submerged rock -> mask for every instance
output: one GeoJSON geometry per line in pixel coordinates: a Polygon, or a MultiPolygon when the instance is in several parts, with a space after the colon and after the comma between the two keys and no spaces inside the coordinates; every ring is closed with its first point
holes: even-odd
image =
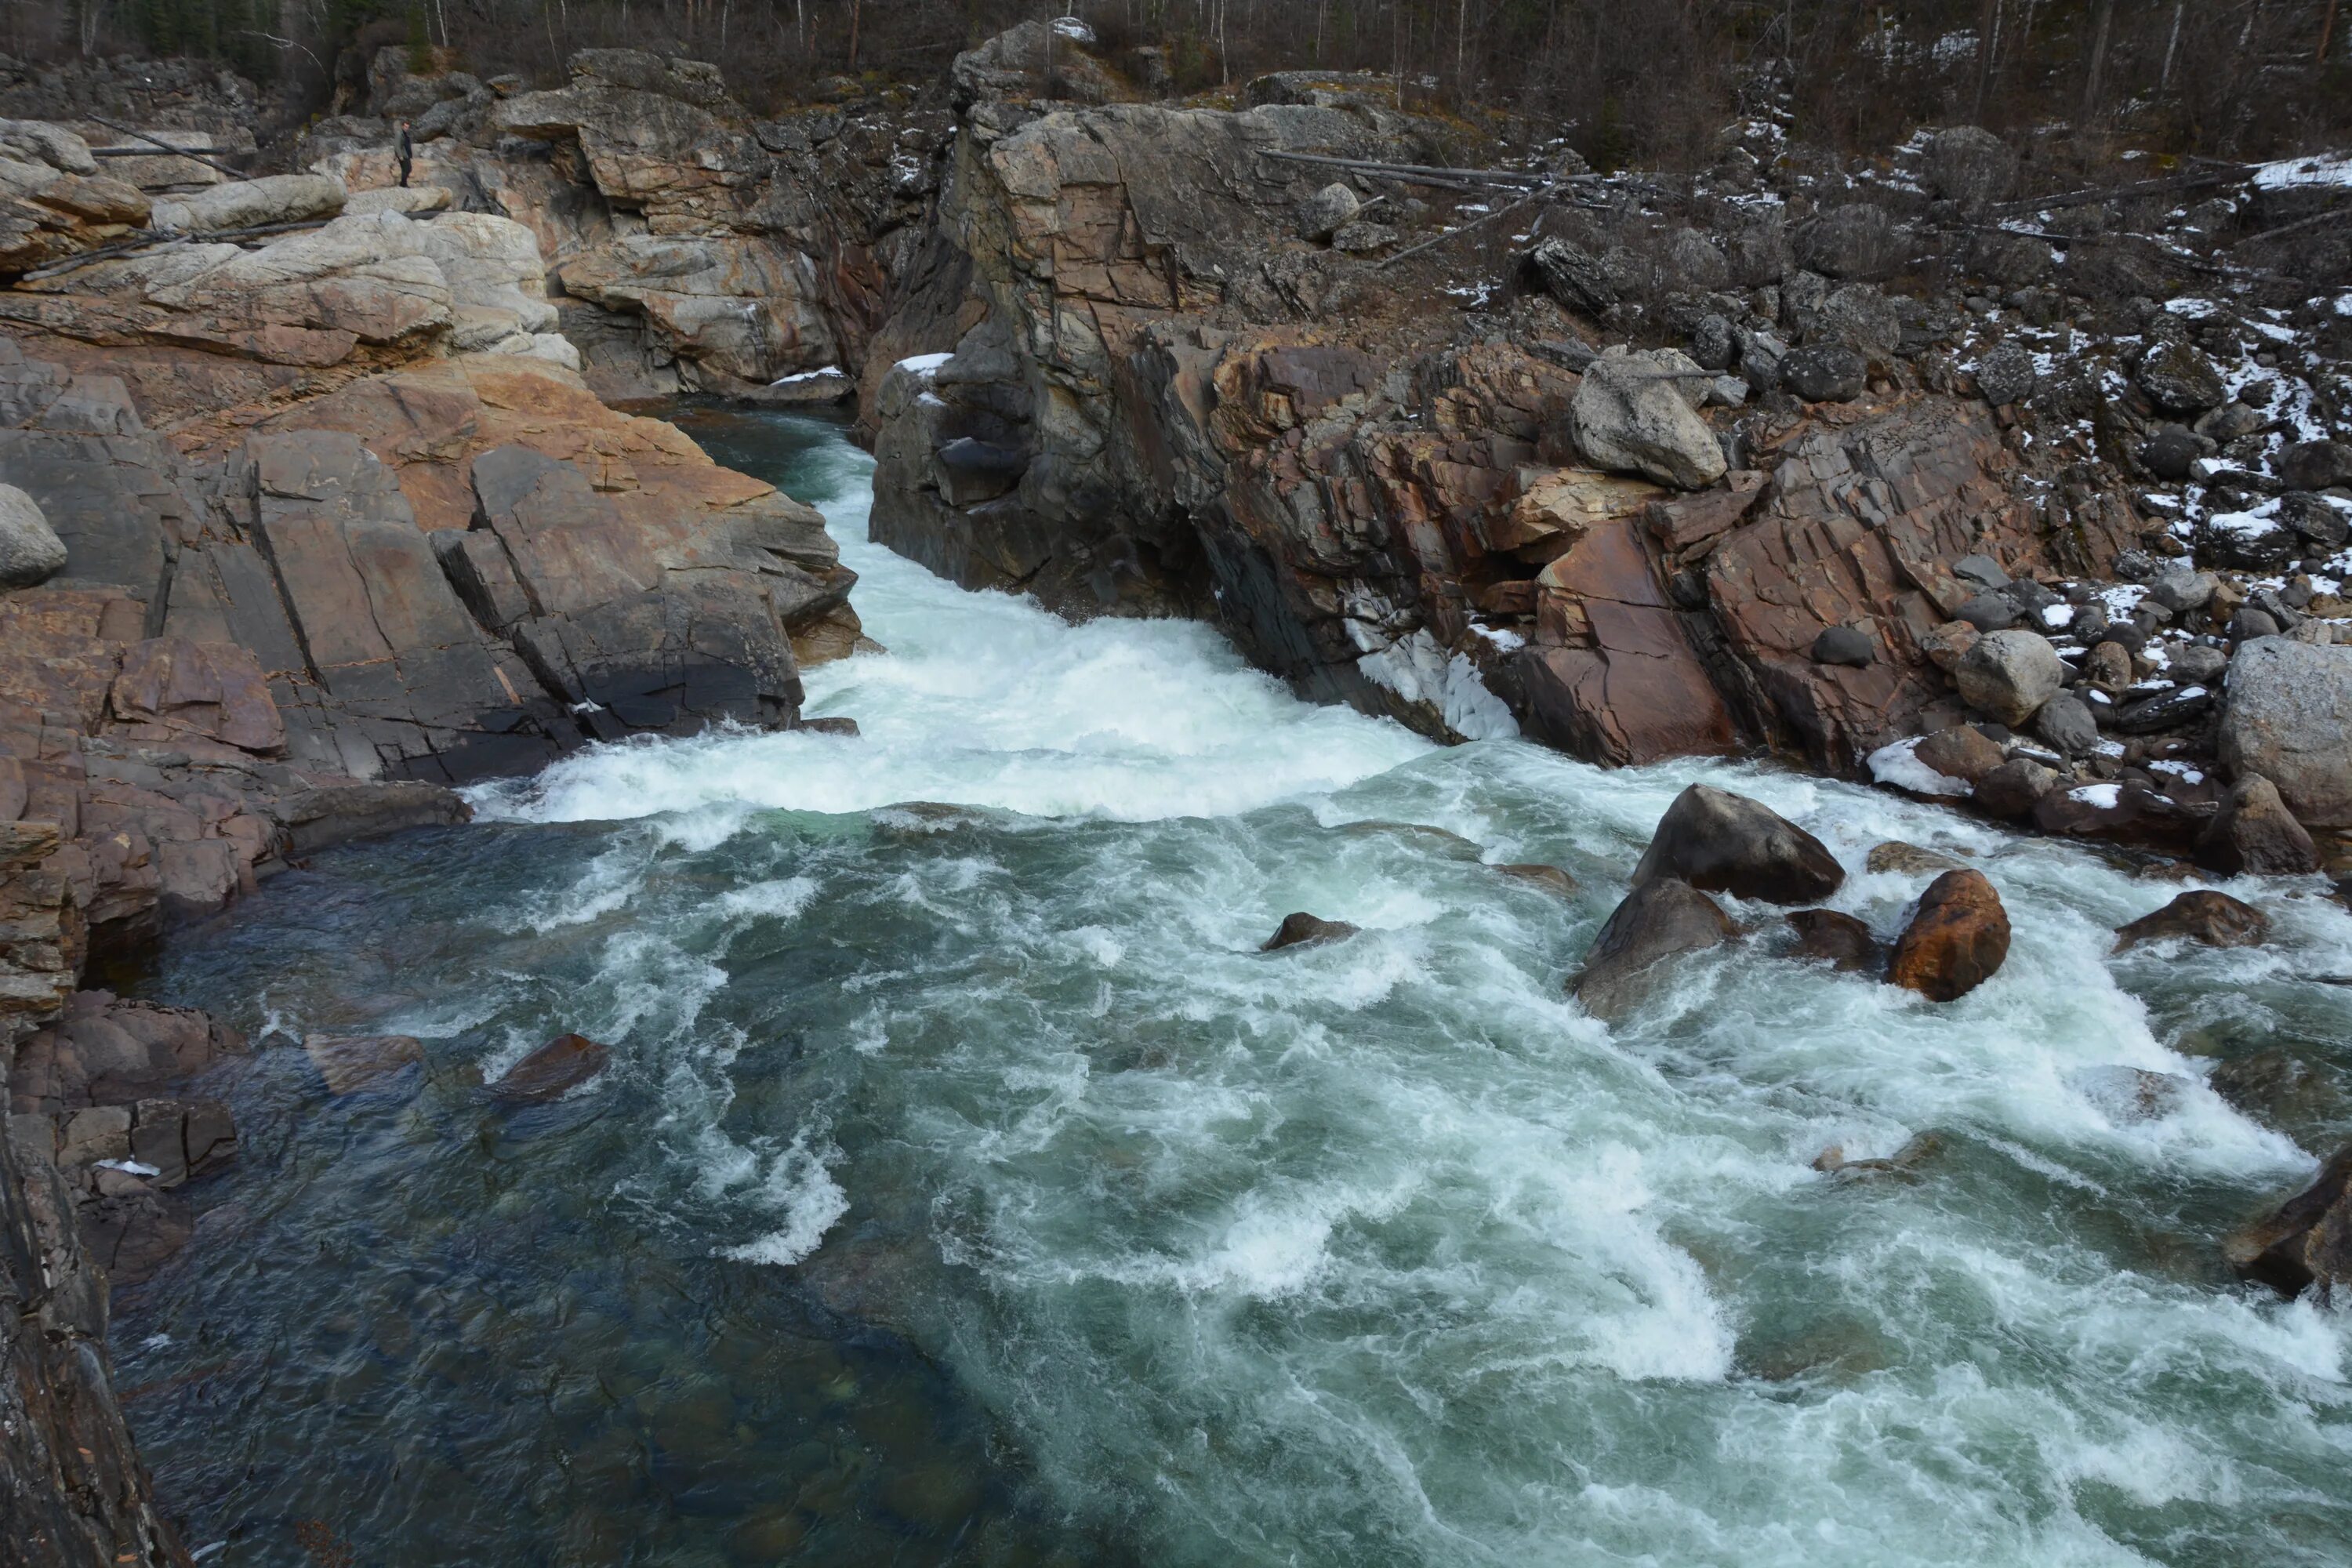
{"type": "Polygon", "coordinates": [[[2259,945],[2268,935],[2268,921],[2261,912],[2240,900],[2216,891],[2200,889],[2185,892],[2159,910],[2118,928],[2114,952],[2120,952],[2145,942],[2180,936],[2219,948],[2259,945]]]}
{"type": "Polygon", "coordinates": [[[1998,892],[1987,878],[1974,869],[1957,869],[1943,873],[1927,889],[1911,921],[1897,940],[1886,973],[1889,983],[1915,991],[1935,1001],[1952,1001],[1969,993],[1999,972],[2011,942],[2010,923],[1998,892]]]}
{"type": "Polygon", "coordinates": [[[351,1093],[425,1058],[420,1040],[403,1035],[332,1036],[313,1035],[304,1037],[304,1048],[331,1094],[339,1096],[351,1093]]]}
{"type": "Polygon", "coordinates": [[[1573,993],[1594,1016],[1612,1021],[1632,1008],[1647,988],[1644,972],[1666,958],[1720,946],[1738,933],[1734,923],[1714,900],[1687,882],[1664,876],[1637,885],[1605,922],[1588,952],[1584,968],[1573,984],[1573,993]]]}
{"type": "Polygon", "coordinates": [[[565,1034],[553,1039],[516,1063],[491,1086],[491,1093],[509,1101],[534,1103],[553,1100],[598,1075],[609,1064],[610,1047],[577,1034],[565,1034]]]}
{"type": "Polygon", "coordinates": [[[1821,841],[1761,803],[1704,784],[1692,784],[1678,796],[1662,818],[1633,879],[1637,886],[1663,878],[1676,878],[1696,889],[1783,904],[1810,903],[1832,894],[1844,882],[1844,870],[1821,841]]]}
{"type": "Polygon", "coordinates": [[[1841,973],[1874,972],[1884,963],[1883,946],[1860,919],[1836,910],[1817,909],[1792,911],[1785,918],[1798,938],[1792,955],[1800,959],[1826,961],[1841,973]]]}
{"type": "Polygon", "coordinates": [[[1562,898],[1570,897],[1580,889],[1577,880],[1559,868],[1541,863],[1512,863],[1496,865],[1493,868],[1500,875],[1528,883],[1562,898]]]}
{"type": "Polygon", "coordinates": [[[1902,841],[1887,841],[1874,847],[1866,858],[1865,869],[1874,874],[1936,875],[1946,871],[1962,868],[1962,862],[1949,856],[1902,841]]]}
{"type": "Polygon", "coordinates": [[[1317,945],[1344,940],[1358,933],[1360,929],[1346,921],[1328,921],[1305,911],[1295,911],[1285,917],[1278,929],[1261,947],[1260,952],[1272,952],[1296,946],[1317,945]]]}
{"type": "Polygon", "coordinates": [[[2292,1298],[2316,1285],[2325,1294],[2352,1277],[2352,1147],[2347,1147],[2329,1161],[2313,1185],[2285,1201],[2271,1215],[2239,1231],[2224,1242],[2225,1257],[2242,1277],[2269,1285],[2292,1298]]]}

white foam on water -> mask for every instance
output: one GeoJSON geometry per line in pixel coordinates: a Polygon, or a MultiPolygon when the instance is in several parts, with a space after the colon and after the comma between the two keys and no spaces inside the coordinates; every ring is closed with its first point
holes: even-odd
{"type": "Polygon", "coordinates": [[[2270,946],[2225,952],[2159,943],[2112,956],[2113,930],[2177,893],[2074,845],[2027,839],[1896,793],[1720,762],[1607,773],[1511,739],[1438,751],[1392,725],[1298,703],[1198,626],[1105,621],[1072,627],[1009,596],[964,594],[863,541],[863,458],[839,447],[826,505],[870,632],[893,649],[809,671],[810,710],[856,716],[862,737],[731,734],[601,748],[480,800],[484,816],[521,821],[629,820],[569,886],[518,897],[506,928],[592,944],[593,1020],[646,1040],[659,1131],[689,1175],[677,1207],[719,1227],[724,1256],[789,1268],[869,1214],[921,1233],[937,1263],[892,1310],[1015,1436],[1062,1505],[1165,1562],[2147,1563],[2176,1526],[2207,1556],[2224,1516],[2243,1561],[2344,1562],[2292,1522],[2352,1519],[2339,1486],[2352,1315],[2229,1287],[2203,1254],[2230,1205],[2180,1205],[2184,1190],[2256,1201],[2308,1177],[2311,1153],[2224,1103],[2177,1041],[2182,1018],[2259,1021],[2296,975],[2352,972],[2352,921],[2298,883],[2226,883],[2273,918],[2270,946]],[[1748,940],[1678,965],[1630,1017],[1604,1027],[1564,987],[1662,812],[1696,779],[1757,797],[1820,835],[1851,875],[1829,903],[1891,938],[1929,876],[1863,870],[1872,846],[1900,838],[1980,866],[2002,891],[2015,931],[2001,973],[1949,1005],[1785,957],[1779,909],[1736,903],[1748,940]],[[739,1126],[748,1047],[782,1028],[805,1039],[808,1074],[766,1128],[739,1126]],[[774,1013],[736,1016],[730,990],[835,945],[857,962],[774,1013]],[[1348,941],[1265,954],[1258,946],[1294,909],[1362,927],[1348,941]],[[1886,1157],[1933,1134],[1916,1171],[1838,1177],[1812,1168],[1817,1152],[1886,1157]],[[1493,871],[1519,859],[1560,865],[1585,885],[1567,900],[1493,871]],[[780,825],[774,810],[864,820],[780,825]],[[915,800],[972,810],[882,811],[915,800]]]}
{"type": "MultiPolygon", "coordinates": [[[[1333,790],[1388,769],[1432,749],[1402,728],[1342,710],[1308,707],[1244,661],[1213,630],[1195,623],[1103,618],[1074,627],[1021,597],[965,592],[865,539],[866,493],[859,488],[823,506],[845,562],[861,574],[855,599],[869,635],[891,648],[805,671],[808,714],[856,717],[861,735],[725,733],[590,748],[524,785],[495,785],[473,793],[484,818],[541,821],[605,820],[714,808],[716,823],[740,827],[744,805],[840,815],[906,801],[948,801],[1047,817],[1088,816],[1129,821],[1243,813],[1275,801],[1333,790]]],[[[858,486],[871,461],[844,447],[858,486]]]]}

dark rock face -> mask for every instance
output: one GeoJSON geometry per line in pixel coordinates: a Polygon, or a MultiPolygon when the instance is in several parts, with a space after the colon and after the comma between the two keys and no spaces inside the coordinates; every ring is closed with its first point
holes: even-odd
{"type": "Polygon", "coordinates": [[[1692,784],[1678,796],[1662,818],[1632,879],[1637,887],[1663,879],[1677,879],[1697,889],[1785,904],[1809,903],[1828,896],[1843,885],[1845,873],[1821,841],[1760,803],[1703,784],[1692,784]]]}
{"type": "Polygon", "coordinates": [[[1867,384],[1868,362],[1861,353],[1836,344],[1799,349],[1788,356],[1783,368],[1783,384],[1794,394],[1809,402],[1849,402],[1861,395],[1867,384]]]}
{"type": "Polygon", "coordinates": [[[1797,938],[1792,955],[1804,960],[1827,962],[1841,973],[1878,973],[1885,962],[1884,948],[1862,921],[1839,911],[1819,909],[1792,911],[1786,918],[1797,938]]]}
{"type": "Polygon", "coordinates": [[[1284,919],[1277,930],[1261,947],[1261,952],[1273,952],[1295,946],[1319,944],[1344,940],[1358,933],[1359,929],[1349,922],[1325,920],[1305,911],[1294,911],[1284,919]]]}
{"type": "Polygon", "coordinates": [[[2315,491],[2352,483],[2352,443],[2323,439],[2295,443],[2284,449],[2279,457],[2279,475],[2282,484],[2290,490],[2315,491]]]}
{"type": "Polygon", "coordinates": [[[98,1568],[125,1563],[163,1568],[187,1562],[180,1545],[153,1507],[147,1478],[114,1395],[106,1340],[106,1277],[76,1225],[74,1198],[43,1151],[17,1149],[13,1133],[0,1130],[0,1563],[9,1568],[98,1568]]]}
{"type": "Polygon", "coordinates": [[[1945,872],[1927,887],[1912,919],[1895,942],[1887,971],[1887,981],[1939,1002],[1956,1000],[1990,979],[2004,963],[2011,937],[2009,921],[1996,889],[1979,871],[1960,869],[1945,872]]]}
{"type": "Polygon", "coordinates": [[[1600,930],[1572,987],[1575,995],[1594,1016],[1613,1021],[1636,1005],[1654,977],[1647,973],[1665,959],[1721,945],[1737,935],[1737,928],[1715,900],[1678,879],[1661,877],[1636,886],[1600,930]]]}
{"type": "Polygon", "coordinates": [[[1811,658],[1818,663],[1860,668],[1874,663],[1875,654],[1869,638],[1857,629],[1843,626],[1833,626],[1824,630],[1815,640],[1811,649],[1811,658]]]}
{"type": "Polygon", "coordinates": [[[2285,1201],[2274,1213],[2230,1237],[2224,1247],[2230,1264],[2242,1276],[2294,1297],[2315,1286],[2326,1295],[2352,1278],[2352,1147],[2331,1158],[2313,1185],[2285,1201]]]}
{"type": "Polygon", "coordinates": [[[567,1034],[551,1040],[523,1058],[489,1087],[496,1097],[514,1103],[537,1103],[553,1100],[600,1074],[610,1062],[610,1047],[576,1034],[567,1034]]]}
{"type": "Polygon", "coordinates": [[[2312,837],[2287,809],[2275,786],[2259,774],[2247,774],[2230,790],[2199,842],[2195,860],[2203,868],[2227,875],[2301,875],[2319,869],[2320,860],[2312,837]]]}
{"type": "Polygon", "coordinates": [[[2184,892],[2163,908],[2118,928],[2115,951],[2119,952],[2146,942],[2182,937],[2218,948],[2257,945],[2268,937],[2269,921],[2252,906],[2216,891],[2200,889],[2184,892]]]}

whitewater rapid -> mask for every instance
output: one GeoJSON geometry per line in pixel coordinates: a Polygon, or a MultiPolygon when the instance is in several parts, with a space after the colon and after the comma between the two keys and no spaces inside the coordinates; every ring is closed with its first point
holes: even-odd
{"type": "MultiPolygon", "coordinates": [[[[484,859],[460,875],[359,857],[348,875],[373,879],[316,972],[239,959],[281,1016],[325,1017],[357,954],[399,951],[400,994],[372,1018],[491,1072],[561,1025],[614,1043],[616,1068],[572,1111],[635,1140],[535,1179],[577,1183],[594,1210],[581,1247],[657,1247],[723,1297],[768,1291],[906,1337],[1020,1456],[1022,1531],[1079,1532],[1081,1559],[1163,1563],[2352,1563],[2352,1329],[2344,1314],[2235,1285],[2213,1245],[2227,1226],[2310,1176],[2315,1151],[2232,1109],[2205,1081],[2221,1060],[2280,1048],[2338,1072],[2352,994],[2310,978],[2352,971],[2352,919],[2303,884],[2236,884],[2276,925],[2264,948],[2110,950],[2113,930],[2177,890],[2088,849],[2022,838],[1895,795],[1739,763],[1603,772],[1514,740],[1439,749],[1387,722],[1298,702],[1202,626],[1112,620],[1071,627],[1016,598],[961,592],[866,541],[869,461],[827,426],[766,415],[695,426],[714,454],[819,502],[841,544],[876,653],[807,671],[809,713],[855,717],[861,735],[731,734],[603,747],[477,796],[484,859]],[[2017,931],[2006,968],[1949,1006],[1781,957],[1775,909],[1735,905],[1755,939],[1682,964],[1671,988],[1613,1030],[1583,1015],[1562,988],[1669,800],[1699,777],[1762,799],[1819,834],[1853,875],[1832,903],[1890,934],[1927,878],[1863,870],[1871,846],[1895,837],[1971,858],[2001,888],[2017,931]],[[1292,909],[1363,927],[1347,942],[1265,955],[1257,945],[1292,909]],[[1520,860],[1559,865],[1581,885],[1567,899],[1493,870],[1520,860]],[[1824,1174],[1816,1156],[1888,1157],[1909,1147],[1916,1164],[1880,1175],[1824,1174]]],[[[924,1560],[1049,1561],[1036,1536],[924,1560]]],[[[462,1194],[473,1154],[437,1146],[422,1159],[462,1194]]],[[[708,1374],[685,1348],[662,1376],[708,1374]]]]}

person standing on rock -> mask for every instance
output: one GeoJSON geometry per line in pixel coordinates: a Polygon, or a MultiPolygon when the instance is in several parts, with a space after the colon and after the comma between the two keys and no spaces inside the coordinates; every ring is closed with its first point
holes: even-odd
{"type": "Polygon", "coordinates": [[[399,185],[404,188],[408,187],[413,165],[413,146],[408,121],[403,119],[395,121],[396,132],[395,153],[399,174],[399,185]]]}

